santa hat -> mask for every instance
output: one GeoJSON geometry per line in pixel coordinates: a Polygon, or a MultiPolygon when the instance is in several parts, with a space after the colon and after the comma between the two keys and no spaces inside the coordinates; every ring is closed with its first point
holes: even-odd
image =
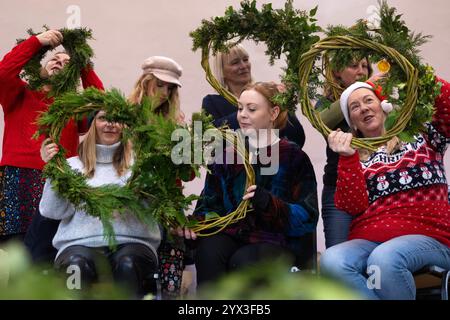
{"type": "Polygon", "coordinates": [[[393,109],[393,105],[387,101],[386,97],[381,94],[382,90],[381,86],[377,86],[371,82],[367,81],[368,82],[356,82],[351,85],[347,88],[344,91],[341,95],[340,100],[340,104],[341,110],[347,123],[351,126],[351,123],[349,114],[348,105],[347,106],[349,96],[356,90],[360,88],[366,88],[372,90],[375,94],[381,101],[381,106],[383,110],[386,114],[390,113],[393,109]]]}

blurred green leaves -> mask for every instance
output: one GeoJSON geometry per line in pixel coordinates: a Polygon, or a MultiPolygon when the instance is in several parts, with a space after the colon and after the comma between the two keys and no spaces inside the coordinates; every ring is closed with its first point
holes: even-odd
{"type": "Polygon", "coordinates": [[[361,299],[358,295],[341,284],[327,278],[317,276],[309,271],[305,270],[298,272],[290,272],[290,265],[283,260],[270,260],[244,269],[240,271],[228,274],[219,280],[216,284],[206,286],[200,289],[198,294],[197,299],[215,300],[269,300],[348,300],[361,299]]]}
{"type": "MultiPolygon", "coordinates": [[[[281,259],[260,263],[227,275],[217,281],[214,285],[209,285],[199,289],[196,296],[188,296],[187,299],[218,300],[347,300],[362,299],[358,295],[341,284],[327,278],[320,277],[307,270],[303,270],[299,272],[290,272],[290,265],[281,259]]],[[[66,285],[67,274],[58,274],[50,267],[46,268],[32,265],[22,245],[14,243],[0,250],[0,300],[18,299],[23,300],[35,299],[52,300],[97,299],[126,299],[130,297],[122,288],[116,286],[103,275],[99,284],[94,285],[90,290],[69,290],[66,285]]],[[[149,300],[153,297],[145,297],[149,300]]]]}
{"type": "MultiPolygon", "coordinates": [[[[49,46],[43,46],[24,67],[24,71],[20,76],[27,80],[30,88],[33,90],[39,90],[45,85],[51,85],[51,90],[48,96],[58,96],[64,93],[76,91],[79,81],[82,69],[89,65],[92,65],[91,59],[94,54],[93,50],[86,41],[92,39],[92,30],[85,28],[70,29],[64,28],[59,30],[63,36],[62,45],[67,53],[71,58],[69,63],[58,73],[47,79],[42,78],[41,73],[41,62],[49,50],[53,49],[49,46]]],[[[36,33],[31,29],[27,29],[28,36],[34,36],[40,34],[40,32],[36,33]]],[[[44,25],[43,27],[45,31],[49,31],[49,27],[44,25]]],[[[17,39],[18,44],[26,39],[17,39]]]]}
{"type": "Polygon", "coordinates": [[[59,274],[49,266],[37,266],[32,264],[23,246],[17,243],[12,243],[0,249],[0,300],[64,300],[87,299],[125,299],[130,296],[123,289],[116,286],[110,281],[104,281],[94,286],[89,290],[69,290],[66,285],[67,277],[64,273],[59,274]]]}

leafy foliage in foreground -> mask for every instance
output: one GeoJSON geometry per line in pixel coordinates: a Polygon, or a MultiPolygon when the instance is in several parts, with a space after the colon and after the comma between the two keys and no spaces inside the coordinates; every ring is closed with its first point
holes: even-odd
{"type": "MultiPolygon", "coordinates": [[[[227,52],[228,48],[241,42],[245,39],[253,40],[257,43],[264,42],[267,47],[265,53],[269,58],[270,65],[274,63],[275,59],[279,59],[283,53],[286,57],[286,69],[282,79],[287,88],[286,92],[277,96],[276,103],[281,107],[293,112],[298,102],[299,83],[298,78],[298,65],[301,54],[305,52],[316,42],[321,38],[315,34],[322,30],[316,24],[315,17],[317,6],[308,12],[295,9],[292,0],[287,0],[283,9],[274,9],[271,3],[263,4],[261,10],[257,8],[256,0],[245,0],[240,3],[240,8],[236,9],[231,6],[227,8],[224,15],[215,17],[210,20],[202,20],[201,26],[189,34],[193,39],[193,50],[201,49],[208,53],[211,48],[213,55],[218,51],[227,52]]],[[[235,101],[229,101],[235,104],[235,101]]]]}

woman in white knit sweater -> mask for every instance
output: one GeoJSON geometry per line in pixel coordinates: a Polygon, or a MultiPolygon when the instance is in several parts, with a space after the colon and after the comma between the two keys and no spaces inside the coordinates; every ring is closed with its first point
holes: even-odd
{"type": "MultiPolygon", "coordinates": [[[[53,240],[53,245],[58,251],[55,261],[55,266],[65,272],[69,266],[78,266],[81,272],[81,280],[82,288],[91,284],[98,279],[99,262],[106,257],[110,265],[114,279],[134,291],[137,296],[147,293],[151,288],[153,274],[157,272],[158,263],[156,251],[160,243],[161,235],[157,223],[153,228],[146,226],[130,215],[117,216],[113,223],[118,248],[113,253],[109,248],[103,234],[103,227],[101,221],[97,218],[75,209],[73,205],[53,191],[50,178],[45,183],[42,199],[39,208],[42,215],[50,219],[61,220],[58,230],[53,240]]],[[[96,114],[84,139],[79,146],[79,156],[67,159],[72,169],[82,172],[86,176],[88,184],[95,187],[107,184],[113,184],[124,185],[131,174],[132,153],[131,145],[121,143],[122,126],[117,123],[111,123],[106,120],[104,110],[96,114]]],[[[43,143],[41,154],[44,161],[50,160],[58,151],[57,145],[53,143],[47,144],[43,143]]]]}

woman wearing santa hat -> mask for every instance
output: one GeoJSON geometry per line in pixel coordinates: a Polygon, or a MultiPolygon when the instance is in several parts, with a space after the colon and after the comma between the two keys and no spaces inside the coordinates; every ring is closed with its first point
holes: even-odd
{"type": "Polygon", "coordinates": [[[432,122],[424,125],[422,133],[418,134],[413,142],[401,142],[396,136],[373,152],[365,150],[355,150],[351,145],[352,136],[368,138],[382,136],[385,132],[385,122],[387,115],[392,109],[392,105],[381,95],[381,91],[371,83],[357,82],[348,87],[340,97],[340,106],[343,114],[353,133],[332,130],[328,137],[330,148],[339,154],[338,177],[335,199],[336,207],[350,213],[353,217],[348,241],[342,243],[327,249],[321,259],[321,272],[337,277],[360,292],[365,297],[371,299],[414,299],[416,292],[413,273],[428,265],[436,265],[450,270],[450,207],[447,196],[447,183],[444,175],[437,173],[444,170],[443,158],[446,147],[446,138],[450,137],[450,84],[443,80],[437,79],[443,84],[440,95],[435,102],[435,114],[432,122]],[[389,187],[385,190],[377,189],[378,179],[383,174],[389,187]],[[425,166],[432,175],[432,179],[425,179],[421,173],[425,166]],[[406,171],[411,180],[406,183],[399,181],[406,171]]]}

